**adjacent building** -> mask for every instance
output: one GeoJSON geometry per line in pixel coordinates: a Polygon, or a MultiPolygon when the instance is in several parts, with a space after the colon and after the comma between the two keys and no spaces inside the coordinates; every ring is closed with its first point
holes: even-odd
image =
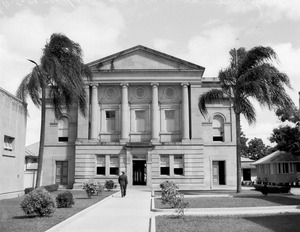
{"type": "Polygon", "coordinates": [[[0,89],[0,140],[1,138],[0,147],[1,154],[0,157],[0,199],[9,198],[20,196],[24,193],[24,185],[23,181],[24,175],[25,140],[26,135],[27,105],[13,95],[1,88],[0,89]]]}
{"type": "Polygon", "coordinates": [[[229,103],[225,98],[220,104],[208,105],[208,115],[204,118],[198,108],[198,99],[201,94],[213,88],[219,88],[219,82],[217,78],[203,78],[204,68],[200,66],[143,46],[136,46],[131,48],[92,62],[88,64],[93,73],[93,81],[85,81],[85,87],[88,98],[88,114],[86,118],[82,116],[75,105],[58,120],[54,118],[53,110],[49,101],[47,105],[46,122],[46,136],[44,156],[43,185],[56,183],[71,188],[81,188],[83,182],[91,178],[96,179],[102,183],[106,180],[112,180],[116,181],[121,171],[125,171],[129,179],[129,185],[143,185],[152,188],[158,188],[159,184],[166,180],[173,181],[182,189],[197,189],[234,188],[236,184],[236,140],[234,114],[231,110],[229,103]]]}
{"type": "Polygon", "coordinates": [[[274,152],[269,155],[262,158],[253,163],[257,169],[257,176],[258,182],[263,182],[275,185],[288,184],[295,184],[300,185],[300,157],[294,155],[287,152],[278,150],[274,152]]]}

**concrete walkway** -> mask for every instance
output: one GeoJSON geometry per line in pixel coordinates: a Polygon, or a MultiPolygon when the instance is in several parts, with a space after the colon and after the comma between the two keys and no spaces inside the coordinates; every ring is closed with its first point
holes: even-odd
{"type": "Polygon", "coordinates": [[[151,217],[150,208],[151,196],[151,192],[149,189],[137,188],[139,189],[129,188],[126,197],[122,198],[119,191],[118,192],[98,203],[75,215],[46,231],[49,232],[91,232],[95,231],[100,232],[149,232],[149,221],[151,217]]]}

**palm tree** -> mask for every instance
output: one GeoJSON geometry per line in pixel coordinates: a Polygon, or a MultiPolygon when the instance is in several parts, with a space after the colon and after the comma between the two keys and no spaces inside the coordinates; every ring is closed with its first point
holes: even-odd
{"type": "Polygon", "coordinates": [[[36,187],[40,187],[43,162],[43,156],[45,136],[45,109],[46,97],[51,99],[56,119],[60,119],[62,115],[62,108],[65,107],[68,111],[72,105],[77,103],[81,113],[85,116],[87,107],[86,94],[84,87],[84,81],[82,77],[84,74],[90,81],[92,78],[91,71],[87,66],[83,64],[81,48],[79,44],[74,42],[64,35],[55,33],[50,36],[50,41],[46,43],[39,65],[35,62],[31,60],[28,60],[36,65],[32,70],[32,72],[25,76],[18,88],[16,94],[16,95],[25,102],[28,95],[29,95],[32,101],[37,107],[41,107],[41,119],[40,142],[38,160],[38,169],[37,174],[36,187]]]}
{"type": "Polygon", "coordinates": [[[236,124],[236,141],[237,147],[236,151],[237,173],[237,193],[241,192],[241,162],[240,158],[241,146],[240,136],[241,132],[240,119],[242,113],[250,125],[251,124],[256,122],[256,116],[255,109],[252,103],[253,99],[257,100],[261,107],[269,107],[269,110],[274,110],[289,107],[293,108],[294,104],[290,97],[286,94],[285,87],[291,88],[290,82],[288,76],[280,71],[274,66],[272,61],[277,61],[277,56],[274,50],[269,47],[257,46],[246,52],[245,48],[233,49],[229,52],[230,56],[230,63],[229,67],[219,72],[220,89],[212,89],[203,94],[199,98],[198,105],[199,109],[203,116],[207,115],[207,104],[221,103],[229,99],[230,105],[235,114],[236,124]]]}

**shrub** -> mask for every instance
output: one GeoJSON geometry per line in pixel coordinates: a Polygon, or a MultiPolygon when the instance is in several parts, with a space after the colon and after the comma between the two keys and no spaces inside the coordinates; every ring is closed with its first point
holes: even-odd
{"type": "Polygon", "coordinates": [[[35,189],[32,187],[28,187],[30,188],[26,188],[24,189],[25,195],[32,191],[33,190],[35,189]]]}
{"type": "Polygon", "coordinates": [[[73,207],[71,206],[75,204],[72,193],[69,191],[64,191],[66,192],[59,193],[56,198],[56,204],[58,208],[68,208],[73,207]]]}
{"type": "Polygon", "coordinates": [[[105,185],[104,185],[107,190],[109,191],[114,188],[116,187],[116,186],[113,180],[106,180],[105,185]]]}
{"type": "Polygon", "coordinates": [[[162,204],[167,204],[172,208],[176,208],[176,212],[178,213],[178,216],[183,216],[184,214],[184,209],[188,207],[189,207],[189,203],[184,201],[184,195],[179,193],[178,190],[178,186],[176,186],[176,184],[171,181],[166,181],[162,183],[161,182],[160,187],[162,191],[162,195],[161,200],[162,198],[162,204]]]}
{"type": "Polygon", "coordinates": [[[88,181],[83,183],[83,190],[84,188],[86,192],[88,197],[91,198],[92,195],[97,194],[97,195],[103,191],[103,187],[100,183],[95,181],[96,180],[91,179],[88,181]]]}
{"type": "Polygon", "coordinates": [[[55,210],[55,203],[51,196],[51,195],[48,191],[41,187],[33,190],[26,195],[24,199],[21,203],[21,207],[23,210],[25,214],[31,214],[35,213],[40,216],[50,216],[55,210]]]}
{"type": "Polygon", "coordinates": [[[59,185],[57,184],[53,184],[51,185],[42,186],[49,192],[53,192],[58,190],[59,185]]]}
{"type": "MultiPolygon", "coordinates": [[[[58,190],[59,185],[57,184],[53,184],[51,185],[41,186],[44,188],[49,192],[53,192],[58,190]]],[[[32,190],[36,188],[33,187],[28,187],[30,188],[26,188],[24,189],[25,195],[32,191],[32,190]]]]}

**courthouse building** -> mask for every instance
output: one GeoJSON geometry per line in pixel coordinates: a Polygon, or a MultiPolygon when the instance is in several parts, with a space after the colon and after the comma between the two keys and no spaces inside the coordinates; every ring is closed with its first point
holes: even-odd
{"type": "Polygon", "coordinates": [[[229,106],[229,102],[225,99],[220,104],[208,105],[208,115],[204,118],[198,108],[198,100],[200,95],[212,88],[219,88],[218,78],[203,78],[204,68],[200,66],[143,46],[136,46],[131,48],[92,62],[88,64],[93,73],[93,80],[85,82],[86,92],[89,100],[87,117],[83,117],[75,106],[59,120],[55,119],[50,103],[47,104],[46,131],[43,178],[43,185],[56,183],[72,188],[80,188],[83,182],[92,178],[103,184],[107,179],[116,181],[121,171],[125,171],[129,180],[129,186],[136,185],[145,185],[151,188],[156,188],[165,180],[173,181],[182,189],[210,189],[223,187],[228,188],[236,186],[236,140],[234,115],[229,106]]]}

